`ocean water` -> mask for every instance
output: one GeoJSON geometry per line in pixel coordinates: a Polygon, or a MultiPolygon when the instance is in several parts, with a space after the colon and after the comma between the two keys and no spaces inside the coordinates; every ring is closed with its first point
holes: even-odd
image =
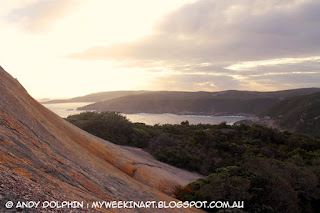
{"type": "Polygon", "coordinates": [[[44,106],[55,113],[56,114],[63,118],[65,118],[69,116],[69,115],[78,114],[86,111],[81,110],[77,110],[78,107],[80,107],[88,105],[94,103],[92,102],[80,102],[76,103],[65,103],[47,104],[41,104],[44,106]]]}
{"type": "Polygon", "coordinates": [[[124,114],[127,118],[133,122],[141,122],[149,125],[162,124],[179,124],[184,121],[188,120],[190,124],[219,124],[222,122],[227,122],[227,124],[232,124],[237,121],[242,120],[247,118],[243,116],[212,116],[190,115],[179,115],[166,113],[164,114],[153,114],[143,113],[139,113],[137,114],[124,114]]]}
{"type": "MultiPolygon", "coordinates": [[[[222,122],[227,122],[227,124],[232,124],[237,121],[247,119],[247,117],[243,116],[213,116],[191,115],[179,115],[166,113],[162,114],[136,113],[138,114],[127,114],[121,113],[125,116],[132,122],[139,122],[144,123],[149,125],[162,124],[179,124],[183,121],[188,120],[190,124],[218,124],[222,122]]],[[[84,111],[76,110],[78,108],[92,103],[90,102],[82,102],[80,103],[69,103],[47,104],[42,104],[46,107],[61,117],[65,118],[70,115],[78,114],[84,111]]]]}

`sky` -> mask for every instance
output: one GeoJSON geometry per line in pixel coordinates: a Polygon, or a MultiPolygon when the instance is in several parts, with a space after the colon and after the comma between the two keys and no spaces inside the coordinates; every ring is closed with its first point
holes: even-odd
{"type": "Polygon", "coordinates": [[[79,96],[102,91],[133,90],[215,91],[234,90],[272,91],[297,88],[320,87],[320,1],[314,0],[157,0],[0,0],[0,65],[21,83],[34,98],[65,98],[79,96]]]}

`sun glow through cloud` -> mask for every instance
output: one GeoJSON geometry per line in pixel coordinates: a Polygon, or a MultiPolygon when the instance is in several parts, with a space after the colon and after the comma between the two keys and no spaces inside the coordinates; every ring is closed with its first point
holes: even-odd
{"type": "Polygon", "coordinates": [[[306,62],[311,61],[320,63],[320,56],[312,56],[314,57],[295,58],[283,58],[266,60],[256,61],[251,61],[243,62],[231,65],[227,67],[224,67],[227,69],[239,71],[244,70],[248,70],[261,66],[270,66],[288,64],[292,64],[306,62]]]}
{"type": "Polygon", "coordinates": [[[0,0],[2,6],[0,10],[1,15],[0,26],[1,39],[0,44],[3,50],[0,54],[2,66],[25,86],[31,94],[37,97],[49,97],[53,98],[74,96],[103,91],[114,90],[140,89],[147,77],[139,69],[132,67],[123,67],[116,61],[85,61],[73,60],[66,57],[70,53],[88,48],[95,45],[106,45],[126,41],[133,41],[152,33],[154,24],[160,17],[184,4],[193,1],[163,0],[165,1],[145,0],[130,1],[124,0],[113,1],[109,0],[95,0],[91,1],[85,0],[76,1],[62,0],[51,1],[46,0],[12,1],[6,1],[0,0]]]}
{"type": "Polygon", "coordinates": [[[309,0],[282,1],[244,0],[215,1],[209,0],[134,0],[30,0],[12,1],[0,0],[0,47],[0,65],[21,82],[31,95],[37,98],[58,98],[79,96],[95,92],[122,90],[203,90],[214,91],[228,89],[255,90],[264,90],[285,89],[301,87],[320,87],[320,46],[318,40],[320,33],[318,26],[320,3],[309,0]],[[278,83],[279,78],[287,83],[278,83]],[[303,79],[303,83],[296,80],[303,79]]]}

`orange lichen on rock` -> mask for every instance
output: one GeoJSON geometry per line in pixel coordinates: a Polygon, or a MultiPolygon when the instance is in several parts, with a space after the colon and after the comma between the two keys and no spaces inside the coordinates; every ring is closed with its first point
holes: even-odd
{"type": "Polygon", "coordinates": [[[23,176],[30,179],[32,176],[28,171],[23,168],[19,167],[16,167],[12,169],[12,172],[21,176],[23,176]]]}
{"type": "MultiPolygon", "coordinates": [[[[139,201],[156,200],[171,201],[175,199],[161,192],[170,194],[170,190],[176,182],[185,184],[189,179],[182,178],[191,174],[187,173],[177,176],[177,169],[158,164],[155,160],[144,159],[123,147],[118,146],[97,138],[77,128],[53,113],[32,98],[20,84],[0,67],[0,180],[3,199],[15,201],[27,198],[31,200],[77,200],[81,201],[126,200],[139,201]],[[156,166],[144,165],[145,160],[156,166]]],[[[188,209],[171,209],[172,212],[195,211],[188,209]]],[[[82,210],[84,212],[91,212],[100,211],[99,209],[82,210]]],[[[155,209],[143,209],[143,212],[156,212],[155,209]]],[[[0,212],[5,210],[4,205],[0,207],[0,212]]],[[[190,176],[191,181],[199,176],[190,176]]],[[[115,212],[119,212],[118,208],[115,212]]]]}

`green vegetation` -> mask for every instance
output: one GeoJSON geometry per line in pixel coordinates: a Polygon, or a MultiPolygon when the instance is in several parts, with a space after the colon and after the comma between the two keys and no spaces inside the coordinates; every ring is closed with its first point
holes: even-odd
{"type": "Polygon", "coordinates": [[[300,89],[271,92],[264,92],[242,91],[231,90],[219,92],[188,92],[170,91],[148,92],[140,94],[133,94],[129,95],[97,102],[80,108],[79,109],[85,110],[108,111],[116,111],[124,113],[137,113],[141,112],[148,113],[164,113],[187,114],[208,114],[225,115],[248,114],[260,114],[268,108],[282,100],[291,97],[302,95],[308,95],[313,93],[320,92],[320,88],[307,88],[305,89],[300,89]]]}
{"type": "Polygon", "coordinates": [[[132,123],[124,116],[117,112],[103,112],[99,113],[95,112],[86,112],[75,115],[71,115],[66,118],[67,121],[84,130],[96,136],[120,145],[128,145],[142,148],[146,148],[150,139],[156,135],[155,131],[152,126],[148,126],[142,123],[132,123]]]}
{"type": "Polygon", "coordinates": [[[302,133],[311,134],[315,136],[320,137],[320,93],[312,94],[311,95],[303,96],[296,97],[285,100],[271,107],[265,114],[271,117],[278,122],[281,128],[288,129],[297,132],[302,133]]]}
{"type": "Polygon", "coordinates": [[[141,147],[150,153],[159,160],[178,167],[198,172],[207,176],[196,181],[183,188],[177,188],[176,197],[182,200],[204,200],[211,201],[216,200],[245,201],[245,212],[320,212],[320,140],[311,136],[295,134],[288,132],[280,132],[274,129],[256,125],[246,125],[242,124],[230,126],[223,123],[216,125],[191,125],[186,121],[178,125],[160,125],[150,126],[140,123],[132,123],[120,114],[112,112],[97,113],[89,112],[71,116],[66,120],[93,134],[115,143],[141,147]]]}

